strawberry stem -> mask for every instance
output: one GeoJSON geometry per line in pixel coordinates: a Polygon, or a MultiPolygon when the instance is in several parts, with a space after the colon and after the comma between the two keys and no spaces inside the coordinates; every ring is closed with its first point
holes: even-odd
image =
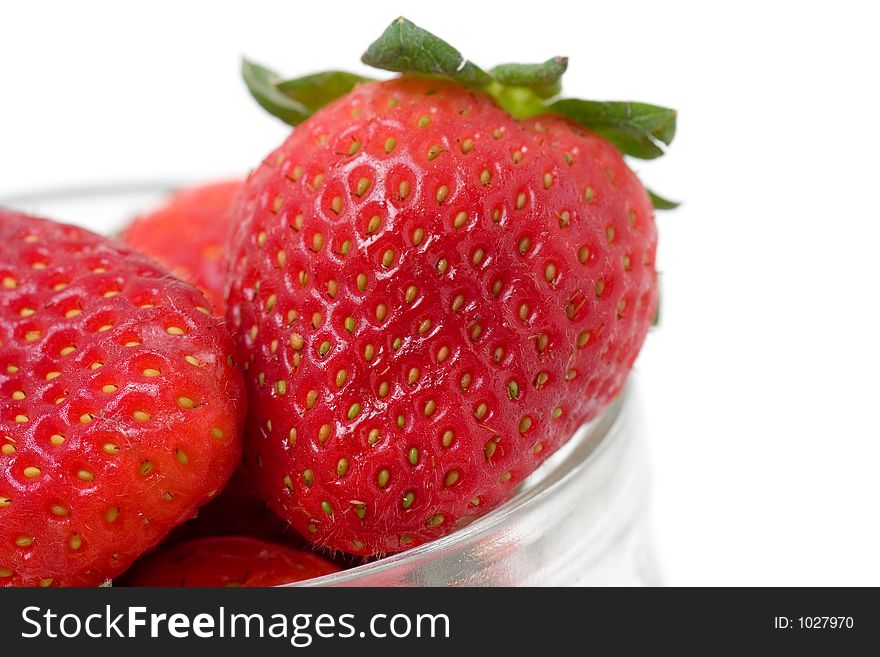
{"type": "Polygon", "coordinates": [[[561,79],[568,66],[568,57],[555,57],[541,64],[509,64],[499,65],[491,69],[490,74],[498,82],[505,86],[522,87],[527,87],[531,89],[540,97],[545,99],[558,95],[561,90],[561,79]]]}

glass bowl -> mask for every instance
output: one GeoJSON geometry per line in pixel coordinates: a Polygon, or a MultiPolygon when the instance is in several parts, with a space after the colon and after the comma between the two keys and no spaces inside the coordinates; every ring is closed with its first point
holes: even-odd
{"type": "MultiPolygon", "coordinates": [[[[649,469],[639,424],[635,383],[631,379],[622,393],[601,416],[580,428],[573,438],[524,482],[512,500],[454,533],[411,550],[291,586],[547,586],[566,585],[599,586],[655,585],[660,583],[650,536],[648,515],[649,469]]],[[[89,186],[41,191],[0,198],[1,204],[112,235],[118,231],[128,219],[156,205],[178,185],[171,183],[136,183],[124,185],[89,186]]]]}

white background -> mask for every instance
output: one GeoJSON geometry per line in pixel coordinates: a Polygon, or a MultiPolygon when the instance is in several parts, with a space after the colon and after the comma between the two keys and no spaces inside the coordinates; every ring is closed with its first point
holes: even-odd
{"type": "Polygon", "coordinates": [[[616,2],[539,3],[481,2],[371,2],[114,2],[2,3],[0,11],[0,197],[36,188],[143,179],[203,179],[244,172],[285,136],[287,129],[254,106],[237,77],[241,53],[294,75],[332,67],[360,69],[358,55],[400,13],[443,36],[480,64],[540,60],[559,53],[572,57],[566,85],[569,94],[598,99],[644,100],[679,108],[679,134],[668,157],[634,165],[651,187],[686,202],[678,212],[660,215],[663,323],[650,337],[637,366],[654,470],[654,519],[662,566],[668,584],[880,585],[880,430],[878,426],[878,257],[880,253],[878,40],[870,3],[738,3],[616,2]]]}

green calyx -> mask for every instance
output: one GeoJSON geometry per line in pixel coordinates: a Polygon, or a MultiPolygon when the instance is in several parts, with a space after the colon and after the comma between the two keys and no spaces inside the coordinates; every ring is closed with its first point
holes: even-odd
{"type": "Polygon", "coordinates": [[[370,80],[367,78],[343,71],[327,71],[299,78],[286,80],[271,70],[244,59],[242,63],[242,75],[249,90],[256,101],[271,114],[291,125],[295,126],[307,119],[315,112],[331,102],[351,91],[356,84],[370,80]]]}
{"type": "MultiPolygon", "coordinates": [[[[547,113],[562,115],[606,139],[625,155],[641,159],[652,159],[662,156],[675,136],[677,114],[675,110],[645,103],[610,101],[601,102],[559,97],[562,77],[568,66],[568,58],[555,57],[538,64],[503,64],[486,71],[464,57],[457,49],[438,37],[402,17],[394,20],[377,40],[370,45],[361,60],[369,66],[406,75],[420,75],[452,80],[488,93],[513,117],[520,119],[547,113]]],[[[349,92],[358,84],[371,79],[342,71],[330,71],[293,79],[284,79],[273,71],[243,59],[242,74],[249,91],[263,108],[290,125],[296,126],[324,106],[349,92]]],[[[659,210],[673,209],[679,205],[649,191],[654,207],[659,210]]]]}
{"type": "Polygon", "coordinates": [[[400,17],[393,21],[381,36],[370,45],[362,57],[362,62],[372,67],[400,73],[415,73],[452,79],[468,85],[483,86],[491,82],[491,77],[477,66],[463,57],[460,52],[446,42],[427,31],[420,28],[407,19],[400,17]]]}
{"type": "Polygon", "coordinates": [[[680,206],[680,202],[672,201],[665,198],[648,189],[648,194],[655,209],[664,210],[672,210],[680,206]]]}

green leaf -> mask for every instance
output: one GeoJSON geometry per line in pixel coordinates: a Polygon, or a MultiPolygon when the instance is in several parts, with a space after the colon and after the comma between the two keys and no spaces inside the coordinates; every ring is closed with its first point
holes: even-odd
{"type": "Polygon", "coordinates": [[[680,202],[673,201],[663,198],[651,190],[647,189],[649,196],[654,208],[658,210],[672,210],[680,206],[680,202]]]}
{"type": "Polygon", "coordinates": [[[539,64],[504,64],[495,67],[489,72],[495,80],[506,86],[526,87],[531,89],[542,98],[549,98],[558,94],[561,89],[561,79],[567,68],[569,58],[563,57],[556,57],[539,64]]]}
{"type": "Polygon", "coordinates": [[[242,76],[249,91],[256,101],[271,114],[291,125],[296,125],[306,119],[311,113],[307,107],[282,93],[275,85],[282,80],[279,75],[270,69],[258,65],[246,59],[242,59],[242,76]]]}
{"type": "Polygon", "coordinates": [[[414,73],[451,78],[466,84],[484,85],[491,81],[488,74],[473,63],[465,59],[459,51],[441,39],[404,18],[400,17],[392,22],[379,38],[371,44],[362,57],[363,63],[376,68],[403,73],[414,73]]]}
{"type": "Polygon", "coordinates": [[[664,145],[669,145],[674,138],[676,127],[676,110],[638,102],[604,102],[573,99],[561,99],[549,105],[547,110],[566,116],[608,140],[626,155],[643,159],[653,159],[664,154],[665,150],[664,145]]]}
{"type": "Polygon", "coordinates": [[[657,305],[654,316],[653,315],[651,326],[655,327],[659,325],[661,320],[661,312],[663,295],[662,292],[662,281],[658,276],[657,285],[657,292],[658,294],[657,305]]]}
{"type": "Polygon", "coordinates": [[[359,83],[369,81],[369,78],[342,71],[327,71],[293,79],[276,82],[275,86],[283,95],[299,104],[310,115],[326,105],[351,91],[359,83]]]}

